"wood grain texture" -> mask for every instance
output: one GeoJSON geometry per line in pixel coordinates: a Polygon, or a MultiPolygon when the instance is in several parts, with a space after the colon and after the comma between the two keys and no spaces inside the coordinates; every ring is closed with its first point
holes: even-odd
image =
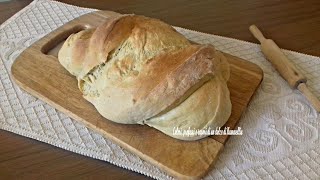
{"type": "MultiPolygon", "coordinates": [[[[71,75],[61,66],[56,57],[48,52],[59,44],[71,34],[87,27],[96,27],[106,20],[109,15],[116,13],[104,11],[99,11],[82,16],[66,24],[49,34],[32,45],[19,56],[12,66],[12,76],[16,83],[28,92],[41,99],[76,120],[81,122],[91,129],[97,132],[147,161],[157,166],[169,174],[180,179],[197,179],[202,177],[212,166],[227,140],[227,136],[214,136],[197,141],[186,142],[172,138],[154,129],[147,126],[133,125],[126,125],[114,123],[103,118],[92,105],[83,98],[81,92],[78,90],[76,78],[71,75]],[[161,144],[165,146],[157,146],[161,144]]],[[[232,129],[235,127],[248,103],[253,94],[259,85],[263,76],[262,70],[256,65],[244,60],[226,54],[231,66],[231,75],[228,84],[230,91],[231,99],[233,106],[233,110],[230,118],[226,125],[232,129]]]]}
{"type": "Polygon", "coordinates": [[[65,150],[31,139],[11,133],[5,131],[1,131],[0,144],[1,144],[0,153],[0,180],[23,180],[27,179],[36,180],[46,179],[44,180],[71,179],[90,179],[94,180],[99,179],[112,179],[125,180],[130,179],[134,180],[151,179],[142,175],[113,165],[106,162],[83,156],[65,150]]]}
{"type": "MultiPolygon", "coordinates": [[[[257,24],[264,32],[266,36],[273,38],[280,47],[305,53],[320,56],[320,15],[320,1],[316,0],[294,1],[285,0],[281,1],[273,0],[268,1],[258,0],[239,0],[230,2],[226,1],[202,0],[192,0],[194,1],[180,0],[175,1],[167,0],[92,0],[88,1],[82,0],[59,0],[63,2],[85,7],[89,7],[101,9],[112,10],[124,13],[135,13],[162,19],[174,25],[214,34],[231,37],[253,42],[259,42],[248,32],[248,26],[252,24],[257,24]]],[[[45,179],[60,179],[64,177],[67,179],[88,179],[92,178],[97,179],[149,179],[148,177],[111,165],[106,162],[99,161],[76,154],[30,139],[0,130],[0,158],[11,157],[4,160],[0,159],[0,175],[5,179],[16,179],[20,177],[24,179],[45,179]],[[28,164],[28,168],[21,168],[16,164],[22,164],[37,159],[37,163],[32,164],[28,164]],[[58,156],[62,154],[68,157],[58,156]],[[43,172],[39,176],[38,172],[43,172]],[[51,157],[50,161],[46,160],[51,157]],[[73,162],[80,162],[76,164],[73,162]]],[[[1,23],[33,0],[13,0],[5,3],[0,3],[0,23],[1,23]]]]}
{"type": "Polygon", "coordinates": [[[32,1],[28,0],[9,0],[11,1],[0,2],[0,23],[4,22],[6,20],[12,16],[19,10],[26,6],[27,5],[32,1]]]}

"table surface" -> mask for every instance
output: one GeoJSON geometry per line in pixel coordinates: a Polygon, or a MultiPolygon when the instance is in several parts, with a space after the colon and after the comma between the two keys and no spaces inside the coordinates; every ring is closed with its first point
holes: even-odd
{"type": "MultiPolygon", "coordinates": [[[[253,0],[249,1],[245,0],[231,1],[223,0],[219,1],[203,0],[178,0],[174,1],[168,0],[93,0],[89,1],[81,0],[60,0],[63,2],[75,5],[86,7],[103,9],[115,11],[122,13],[133,13],[161,19],[169,24],[195,30],[218,35],[235,38],[252,42],[257,42],[248,31],[248,27],[252,24],[255,24],[262,30],[266,37],[272,38],[281,48],[288,49],[320,57],[320,1],[316,0],[296,1],[282,0],[284,1],[272,0],[267,1],[261,0],[253,0]]],[[[0,177],[6,179],[36,179],[40,178],[53,179],[69,178],[80,179],[148,179],[148,177],[120,168],[105,162],[89,158],[54,147],[50,145],[0,130],[0,177]]],[[[30,3],[32,0],[11,0],[10,2],[0,2],[0,23],[2,23],[22,8],[30,3]]]]}

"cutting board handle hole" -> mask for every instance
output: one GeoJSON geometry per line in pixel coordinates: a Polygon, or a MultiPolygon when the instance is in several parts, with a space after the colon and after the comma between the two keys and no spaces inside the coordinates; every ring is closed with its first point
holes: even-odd
{"type": "Polygon", "coordinates": [[[57,57],[58,57],[58,53],[63,44],[68,37],[72,34],[79,32],[88,28],[90,27],[87,25],[80,24],[72,27],[67,30],[63,29],[65,30],[59,32],[60,29],[57,29],[57,34],[41,47],[41,51],[43,54],[50,55],[57,57]]]}

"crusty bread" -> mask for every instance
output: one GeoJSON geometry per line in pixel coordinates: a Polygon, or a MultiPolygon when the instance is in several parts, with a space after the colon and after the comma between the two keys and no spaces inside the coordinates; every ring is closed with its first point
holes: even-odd
{"type": "Polygon", "coordinates": [[[73,34],[69,36],[63,46],[60,50],[58,55],[59,57],[59,61],[63,66],[63,67],[69,71],[72,75],[77,76],[79,75],[83,68],[83,63],[85,62],[84,58],[86,54],[88,51],[89,41],[95,29],[88,29],[78,32],[77,34],[73,34]]]}
{"type": "Polygon", "coordinates": [[[177,32],[170,26],[160,20],[134,15],[124,15],[109,18],[105,23],[95,29],[85,30],[73,35],[68,38],[59,52],[58,57],[60,62],[69,72],[77,77],[79,88],[86,99],[94,105],[100,114],[108,119],[119,123],[130,124],[147,124],[173,137],[186,140],[190,140],[202,138],[202,136],[187,137],[173,136],[172,131],[173,127],[197,129],[212,128],[223,125],[230,115],[231,107],[228,89],[226,83],[229,77],[229,66],[223,55],[215,50],[213,46],[192,44],[182,35],[177,32]]]}
{"type": "Polygon", "coordinates": [[[152,118],[145,123],[150,126],[155,128],[172,137],[184,140],[196,140],[207,136],[199,136],[190,134],[188,135],[182,136],[173,132],[174,128],[178,128],[181,130],[215,130],[216,127],[222,127],[225,123],[231,113],[231,105],[229,93],[228,88],[226,82],[229,78],[229,67],[225,58],[221,53],[216,53],[216,62],[222,63],[218,65],[220,69],[220,73],[207,82],[192,94],[183,102],[166,113],[152,118]]]}

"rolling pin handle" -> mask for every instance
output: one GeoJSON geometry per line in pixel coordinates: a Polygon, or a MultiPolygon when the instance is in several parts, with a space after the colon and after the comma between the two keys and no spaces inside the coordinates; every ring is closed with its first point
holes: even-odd
{"type": "Polygon", "coordinates": [[[305,83],[300,83],[297,88],[298,88],[298,89],[306,98],[313,106],[318,113],[320,113],[320,102],[318,98],[312,93],[306,85],[305,83]]]}
{"type": "Polygon", "coordinates": [[[261,43],[267,39],[263,36],[263,35],[261,31],[259,30],[257,26],[253,25],[252,24],[249,28],[250,31],[256,39],[258,39],[260,43],[261,43]]]}

